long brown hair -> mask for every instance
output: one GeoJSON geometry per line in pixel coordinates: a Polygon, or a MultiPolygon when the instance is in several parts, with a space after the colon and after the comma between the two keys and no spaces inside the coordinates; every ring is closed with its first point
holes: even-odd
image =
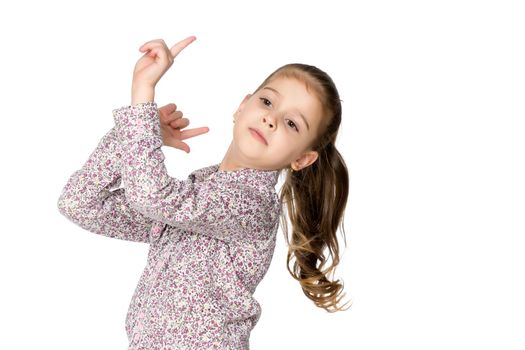
{"type": "Polygon", "coordinates": [[[330,281],[327,277],[339,263],[339,246],[336,234],[340,225],[346,245],[346,239],[344,231],[344,211],[348,197],[349,175],[345,162],[335,146],[336,139],[341,120],[342,109],[338,91],[333,81],[328,74],[314,66],[298,63],[291,63],[283,66],[271,73],[255,91],[254,94],[274,79],[283,77],[296,79],[304,83],[308,91],[312,90],[322,105],[323,114],[317,136],[310,146],[311,150],[318,152],[318,157],[314,163],[298,171],[287,171],[285,181],[281,189],[280,198],[283,207],[281,222],[288,247],[287,262],[288,271],[300,284],[304,294],[318,306],[330,312],[347,310],[337,306],[344,285],[337,281],[330,281]],[[326,270],[320,270],[327,264],[327,258],[324,253],[326,247],[329,251],[333,262],[326,270]],[[292,225],[291,245],[288,236],[287,215],[292,225]],[[289,268],[292,258],[296,258],[292,270],[289,268]]]}

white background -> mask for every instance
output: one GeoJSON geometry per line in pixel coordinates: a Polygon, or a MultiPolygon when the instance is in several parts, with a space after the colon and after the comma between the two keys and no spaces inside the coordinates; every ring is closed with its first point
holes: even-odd
{"type": "Polygon", "coordinates": [[[57,209],[57,198],[70,175],[82,166],[103,135],[113,126],[112,109],[129,104],[133,66],[142,54],[137,49],[148,40],[163,38],[169,46],[192,34],[198,39],[185,49],[158,84],[155,99],[160,106],[174,101],[191,121],[190,127],[209,126],[209,133],[188,140],[190,154],[163,146],[170,175],[183,179],[196,168],[220,162],[231,139],[232,115],[245,94],[252,92],[271,71],[288,62],[313,63],[333,77],[343,101],[343,120],[337,145],[346,160],[350,175],[350,192],[345,218],[347,248],[341,240],[342,261],[335,274],[345,282],[346,300],[353,299],[352,308],[332,315],[314,306],[285,268],[286,251],[281,230],[272,266],[254,294],[263,312],[250,337],[251,349],[525,349],[524,217],[525,203],[525,101],[525,14],[520,1],[266,1],[251,2],[111,1],[49,1],[3,2],[0,6],[0,84],[2,101],[1,160],[2,225],[1,246],[0,349],[126,349],[124,322],[128,304],[146,260],[148,245],[94,235],[66,220],[57,209]]]}

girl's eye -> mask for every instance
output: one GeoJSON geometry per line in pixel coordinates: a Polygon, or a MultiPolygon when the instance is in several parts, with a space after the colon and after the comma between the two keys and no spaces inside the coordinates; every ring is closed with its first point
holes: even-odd
{"type": "Polygon", "coordinates": [[[271,105],[271,101],[270,101],[267,99],[263,97],[259,97],[261,98],[259,99],[263,101],[263,105],[264,103],[267,107],[268,106],[270,105],[267,105],[265,102],[267,101],[270,102],[270,104],[271,105]]]}
{"type": "Polygon", "coordinates": [[[292,128],[295,128],[298,132],[298,129],[296,125],[293,121],[289,120],[289,121],[288,125],[290,125],[290,121],[292,125],[292,128]]]}

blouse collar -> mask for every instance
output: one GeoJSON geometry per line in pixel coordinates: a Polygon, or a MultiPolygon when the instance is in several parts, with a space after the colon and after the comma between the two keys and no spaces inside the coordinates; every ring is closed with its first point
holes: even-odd
{"type": "Polygon", "coordinates": [[[230,181],[243,183],[247,185],[264,186],[275,186],[279,176],[279,170],[269,170],[250,168],[243,168],[231,171],[219,170],[220,163],[210,165],[193,171],[190,175],[194,176],[197,181],[202,181],[208,178],[214,178],[220,180],[230,181]]]}

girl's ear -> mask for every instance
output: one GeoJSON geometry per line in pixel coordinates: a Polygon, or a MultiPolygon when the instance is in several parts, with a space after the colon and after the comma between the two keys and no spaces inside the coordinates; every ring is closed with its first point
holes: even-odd
{"type": "Polygon", "coordinates": [[[314,163],[318,158],[318,152],[314,151],[308,151],[304,153],[289,166],[296,171],[300,170],[314,163]]]}
{"type": "Polygon", "coordinates": [[[241,111],[248,100],[252,95],[251,94],[247,94],[244,98],[242,102],[241,102],[239,106],[238,111],[239,112],[241,111]]]}
{"type": "Polygon", "coordinates": [[[240,104],[237,110],[234,114],[233,119],[234,124],[236,119],[236,118],[238,115],[242,110],[244,106],[248,100],[251,96],[251,94],[247,94],[244,98],[242,102],[240,104]]]}

